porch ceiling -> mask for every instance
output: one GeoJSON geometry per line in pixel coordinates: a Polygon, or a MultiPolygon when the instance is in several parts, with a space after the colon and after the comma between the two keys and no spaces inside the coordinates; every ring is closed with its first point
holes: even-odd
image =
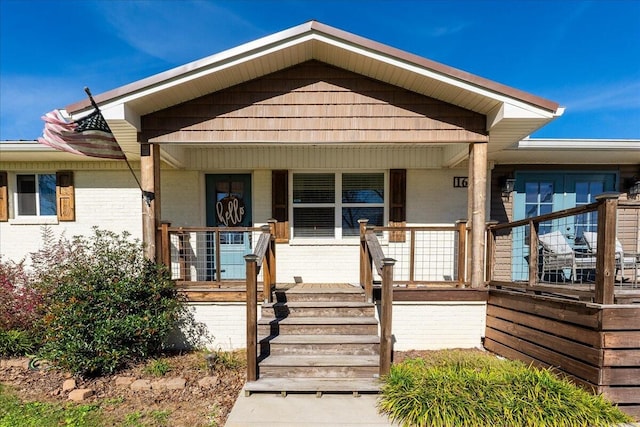
{"type": "MultiPolygon", "coordinates": [[[[490,152],[511,145],[563,113],[561,108],[553,102],[426,59],[316,22],[311,21],[292,28],[95,96],[120,144],[130,158],[136,158],[139,154],[137,133],[140,129],[141,116],[287,68],[313,59],[455,105],[487,116],[487,129],[490,133],[490,152]]],[[[91,107],[87,99],[65,107],[73,116],[85,114],[91,107]]]]}

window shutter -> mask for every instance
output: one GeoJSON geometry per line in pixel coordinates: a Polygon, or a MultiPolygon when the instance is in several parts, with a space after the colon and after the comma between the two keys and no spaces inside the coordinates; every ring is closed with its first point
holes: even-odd
{"type": "Polygon", "coordinates": [[[57,211],[57,216],[59,221],[75,221],[75,194],[73,180],[73,172],[69,171],[61,171],[56,173],[56,189],[57,211]]]}
{"type": "Polygon", "coordinates": [[[272,217],[277,220],[276,227],[276,242],[281,243],[285,243],[289,241],[288,200],[288,170],[272,170],[272,217]]]}
{"type": "MultiPolygon", "coordinates": [[[[396,226],[406,226],[406,169],[390,169],[390,192],[389,197],[390,201],[389,212],[389,224],[391,227],[396,226]]],[[[404,231],[398,231],[396,232],[390,232],[389,239],[390,242],[405,242],[406,238],[404,231]]]]}
{"type": "Polygon", "coordinates": [[[0,221],[4,222],[8,221],[9,217],[8,194],[8,176],[7,172],[0,171],[0,221]]]}

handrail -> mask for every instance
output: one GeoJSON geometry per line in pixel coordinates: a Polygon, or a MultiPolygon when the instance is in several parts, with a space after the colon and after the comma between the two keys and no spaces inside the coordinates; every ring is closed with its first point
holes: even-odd
{"type": "Polygon", "coordinates": [[[257,360],[257,277],[261,269],[263,273],[263,289],[264,303],[268,303],[272,302],[272,287],[275,287],[276,282],[275,267],[275,228],[276,220],[269,220],[269,224],[261,227],[262,232],[255,249],[253,253],[244,256],[246,264],[246,311],[247,375],[247,381],[254,381],[258,379],[257,360]]]}
{"type": "Polygon", "coordinates": [[[532,219],[535,223],[539,223],[551,220],[558,219],[589,212],[596,211],[600,202],[596,202],[589,204],[557,211],[535,217],[523,219],[506,223],[492,224],[487,227],[490,229],[498,230],[502,229],[528,225],[532,219]]]}
{"type": "Polygon", "coordinates": [[[393,295],[393,270],[396,260],[386,257],[379,242],[377,237],[374,232],[374,227],[367,225],[368,220],[364,219],[360,219],[361,249],[360,266],[361,276],[365,281],[364,285],[366,298],[368,302],[373,302],[372,281],[372,264],[375,265],[376,269],[382,278],[381,297],[380,328],[381,333],[380,340],[380,375],[387,375],[390,371],[392,352],[392,317],[393,295]]]}

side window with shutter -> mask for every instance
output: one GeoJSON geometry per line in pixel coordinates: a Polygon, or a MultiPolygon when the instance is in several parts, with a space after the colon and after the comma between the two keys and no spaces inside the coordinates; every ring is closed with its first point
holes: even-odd
{"type": "MultiPolygon", "coordinates": [[[[406,169],[390,169],[389,220],[389,226],[406,226],[406,169]]],[[[405,232],[401,231],[391,232],[389,236],[389,242],[405,242],[406,239],[405,232]]]]}
{"type": "Polygon", "coordinates": [[[289,211],[288,206],[288,170],[274,170],[272,173],[272,217],[277,220],[276,227],[276,243],[287,243],[289,240],[289,220],[288,215],[289,211]]]}
{"type": "Polygon", "coordinates": [[[0,171],[0,221],[4,222],[8,221],[9,217],[8,194],[8,174],[4,171],[0,171]]]}
{"type": "Polygon", "coordinates": [[[57,211],[58,221],[75,221],[75,194],[73,178],[73,172],[69,171],[60,171],[56,173],[56,189],[57,211]]]}

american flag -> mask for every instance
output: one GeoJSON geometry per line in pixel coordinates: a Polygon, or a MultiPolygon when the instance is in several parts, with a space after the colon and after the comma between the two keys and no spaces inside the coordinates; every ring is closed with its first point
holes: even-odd
{"type": "Polygon", "coordinates": [[[66,119],[59,110],[53,110],[41,118],[45,121],[43,136],[39,138],[38,142],[56,149],[72,153],[94,157],[112,159],[126,160],[126,156],[121,149],[101,112],[96,108],[92,113],[75,121],[66,119]]]}

